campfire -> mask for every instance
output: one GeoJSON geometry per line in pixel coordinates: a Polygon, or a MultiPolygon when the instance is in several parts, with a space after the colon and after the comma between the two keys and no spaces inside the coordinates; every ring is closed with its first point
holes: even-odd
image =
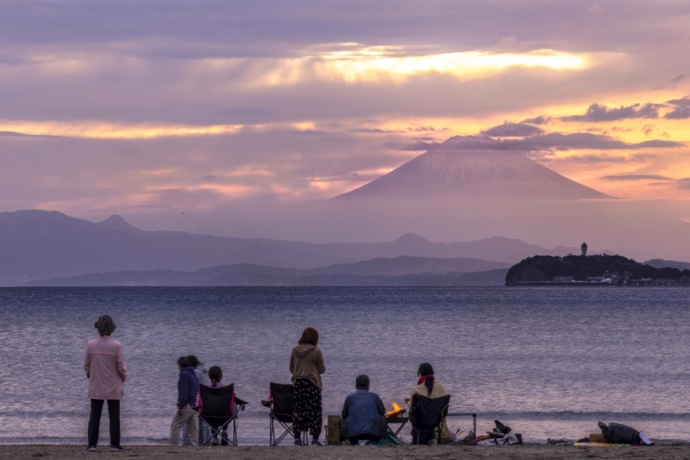
{"type": "Polygon", "coordinates": [[[393,409],[385,413],[385,418],[390,418],[399,417],[404,414],[405,410],[401,406],[394,402],[391,404],[393,405],[393,409]]]}

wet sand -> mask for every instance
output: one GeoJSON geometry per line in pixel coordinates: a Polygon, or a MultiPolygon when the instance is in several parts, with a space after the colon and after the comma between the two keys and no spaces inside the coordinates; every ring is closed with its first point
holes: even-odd
{"type": "Polygon", "coordinates": [[[84,446],[64,445],[0,445],[0,457],[4,459],[30,459],[43,458],[52,459],[113,458],[162,459],[218,459],[231,457],[246,460],[296,460],[308,457],[312,460],[369,459],[423,459],[427,460],[444,459],[556,459],[667,459],[671,460],[690,459],[690,444],[664,444],[644,447],[627,446],[601,447],[530,445],[516,446],[406,446],[390,447],[362,446],[357,447],[341,446],[306,447],[286,446],[189,447],[155,446],[124,446],[125,450],[117,453],[110,453],[108,446],[100,446],[97,453],[88,452],[84,446]]]}

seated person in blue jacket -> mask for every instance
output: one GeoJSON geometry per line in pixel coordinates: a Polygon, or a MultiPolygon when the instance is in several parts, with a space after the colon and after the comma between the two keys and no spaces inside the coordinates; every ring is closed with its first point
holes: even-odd
{"type": "Polygon", "coordinates": [[[378,442],[387,433],[387,422],[385,416],[385,408],[383,402],[377,394],[369,391],[371,381],[367,375],[358,375],[355,383],[356,391],[347,396],[342,412],[342,419],[340,423],[340,435],[342,440],[347,439],[353,445],[357,445],[360,440],[378,442]]]}

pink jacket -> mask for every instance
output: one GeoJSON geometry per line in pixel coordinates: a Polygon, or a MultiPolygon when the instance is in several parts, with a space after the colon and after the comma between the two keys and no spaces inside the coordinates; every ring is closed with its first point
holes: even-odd
{"type": "Polygon", "coordinates": [[[89,386],[88,395],[90,399],[111,400],[121,400],[124,392],[124,382],[127,376],[126,368],[122,352],[122,348],[120,343],[109,336],[104,336],[88,342],[84,363],[84,367],[86,374],[89,379],[89,386]]]}

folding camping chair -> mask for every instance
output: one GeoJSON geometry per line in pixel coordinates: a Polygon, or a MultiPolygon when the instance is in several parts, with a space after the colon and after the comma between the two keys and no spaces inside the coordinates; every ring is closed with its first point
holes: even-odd
{"type": "MultiPolygon", "coordinates": [[[[276,446],[287,436],[291,434],[294,438],[293,418],[294,408],[294,389],[292,384],[282,384],[271,382],[269,388],[269,400],[262,401],[262,405],[270,409],[269,414],[270,422],[269,445],[276,446]],[[275,425],[276,421],[284,430],[279,436],[276,436],[275,425]]],[[[303,432],[303,443],[307,444],[307,432],[303,432]]]]}
{"type": "MultiPolygon", "coordinates": [[[[200,424],[205,424],[209,426],[211,434],[207,439],[200,439],[199,445],[211,445],[214,439],[221,438],[221,445],[229,445],[237,446],[237,425],[236,427],[237,413],[240,410],[244,410],[246,402],[236,397],[233,384],[220,387],[211,387],[204,385],[199,385],[200,402],[198,415],[200,424]],[[228,439],[227,432],[230,424],[232,424],[232,436],[228,439]]],[[[200,435],[203,430],[199,430],[200,435]]]]}
{"type": "Polygon", "coordinates": [[[413,394],[410,406],[409,422],[412,427],[412,444],[426,444],[434,438],[440,445],[442,429],[449,407],[450,395],[439,397],[434,399],[418,394],[413,394]]]}

